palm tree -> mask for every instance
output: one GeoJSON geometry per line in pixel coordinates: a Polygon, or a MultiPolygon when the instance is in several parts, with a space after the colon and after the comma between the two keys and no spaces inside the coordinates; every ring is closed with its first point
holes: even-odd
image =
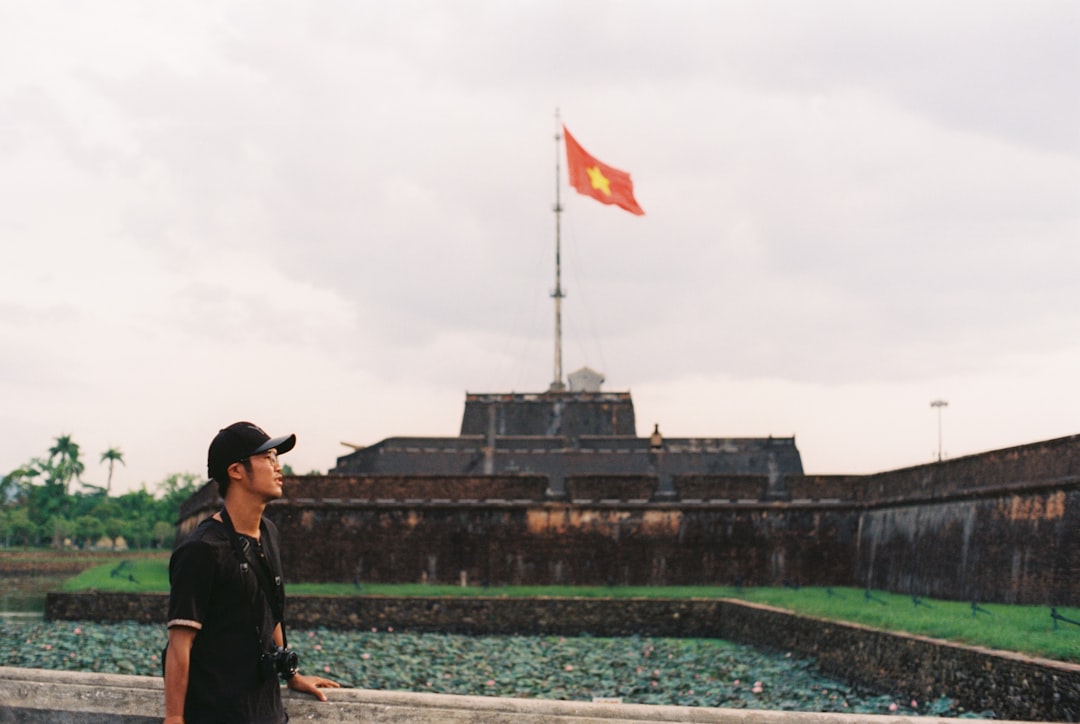
{"type": "Polygon", "coordinates": [[[14,502],[25,495],[25,489],[31,485],[34,478],[40,474],[41,470],[32,463],[29,463],[12,471],[0,479],[0,506],[14,502]]]}
{"type": "Polygon", "coordinates": [[[122,452],[117,448],[111,447],[101,454],[101,462],[108,461],[108,472],[107,483],[105,488],[106,496],[110,495],[111,489],[111,481],[114,469],[114,464],[118,462],[123,465],[125,465],[122,452]]]}
{"type": "Polygon", "coordinates": [[[73,477],[77,482],[85,468],[84,464],[79,460],[79,445],[73,441],[71,435],[62,435],[55,438],[55,444],[49,451],[49,464],[56,477],[56,481],[62,486],[64,494],[68,494],[68,485],[73,477]]]}

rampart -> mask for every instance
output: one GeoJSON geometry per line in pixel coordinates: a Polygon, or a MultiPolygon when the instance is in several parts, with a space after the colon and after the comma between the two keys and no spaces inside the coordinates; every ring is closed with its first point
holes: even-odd
{"type": "MultiPolygon", "coordinates": [[[[568,475],[559,487],[542,474],[310,476],[288,478],[284,496],[266,509],[282,532],[285,566],[294,581],[457,582],[463,578],[477,584],[684,585],[712,584],[862,586],[940,598],[1065,606],[1080,603],[1080,436],[1073,436],[869,476],[785,476],[776,481],[759,475],[568,475]],[[309,556],[312,540],[329,547],[331,555],[309,556]]],[[[185,504],[179,532],[184,533],[221,504],[210,484],[185,504]]]]}

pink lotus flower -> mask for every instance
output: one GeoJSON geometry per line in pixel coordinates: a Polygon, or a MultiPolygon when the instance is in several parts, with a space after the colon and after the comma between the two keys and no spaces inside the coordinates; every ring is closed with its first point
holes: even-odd
{"type": "Polygon", "coordinates": [[[322,650],[322,648],[321,644],[316,644],[314,647],[315,650],[320,651],[322,650]]]}
{"type": "Polygon", "coordinates": [[[488,679],[490,680],[487,680],[486,685],[489,687],[494,687],[496,682],[492,679],[488,679]]]}
{"type": "Polygon", "coordinates": [[[565,672],[571,672],[574,670],[574,666],[571,664],[566,664],[564,668],[565,672]]]}
{"type": "Polygon", "coordinates": [[[330,672],[330,668],[329,665],[324,665],[323,670],[324,672],[328,673],[330,672]]]}
{"type": "Polygon", "coordinates": [[[82,630],[80,627],[76,627],[73,632],[76,635],[80,635],[82,634],[82,630]]]}
{"type": "Polygon", "coordinates": [[[891,713],[897,711],[899,707],[897,703],[894,702],[889,705],[888,709],[891,713]]]}
{"type": "Polygon", "coordinates": [[[371,657],[370,653],[365,652],[360,657],[364,660],[369,660],[371,657]]]}
{"type": "Polygon", "coordinates": [[[918,703],[916,699],[912,699],[910,704],[911,708],[916,709],[918,708],[918,703]]]}

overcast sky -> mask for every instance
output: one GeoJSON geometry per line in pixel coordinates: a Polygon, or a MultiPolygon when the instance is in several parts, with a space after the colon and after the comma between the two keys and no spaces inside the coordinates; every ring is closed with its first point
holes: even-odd
{"type": "Polygon", "coordinates": [[[543,391],[553,378],[556,113],[590,154],[632,175],[643,218],[597,202],[561,186],[566,372],[587,365],[606,374],[605,390],[632,391],[640,436],[657,424],[667,437],[795,436],[807,473],[873,473],[932,461],[939,450],[936,399],[943,399],[943,451],[951,458],[1080,432],[1080,93],[1080,2],[535,1],[465,2],[51,2],[0,0],[0,472],[42,455],[61,433],[81,444],[89,482],[104,483],[103,450],[122,449],[113,487],[125,491],[179,472],[205,473],[205,448],[220,426],[248,418],[275,435],[297,432],[299,445],[286,459],[298,473],[331,468],[345,441],[366,445],[394,435],[457,436],[466,392],[543,391]]]}

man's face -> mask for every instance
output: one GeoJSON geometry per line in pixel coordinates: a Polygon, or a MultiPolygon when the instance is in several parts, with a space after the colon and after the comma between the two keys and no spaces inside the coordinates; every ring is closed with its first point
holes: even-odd
{"type": "Polygon", "coordinates": [[[281,468],[278,461],[276,448],[265,452],[250,456],[250,475],[247,468],[241,463],[234,464],[239,468],[241,475],[240,483],[252,493],[260,496],[267,501],[278,499],[282,496],[282,483],[281,468]]]}

